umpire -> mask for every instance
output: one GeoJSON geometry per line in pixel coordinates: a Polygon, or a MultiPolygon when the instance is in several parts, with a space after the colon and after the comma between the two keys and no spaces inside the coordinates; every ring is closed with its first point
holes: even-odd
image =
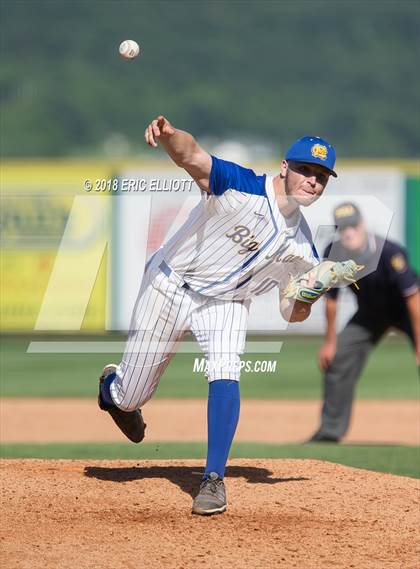
{"type": "Polygon", "coordinates": [[[338,229],[339,239],[328,245],[323,256],[334,261],[342,261],[351,257],[356,263],[366,266],[361,272],[357,284],[359,288],[353,285],[351,289],[357,298],[358,309],[340,334],[336,335],[336,319],[339,288],[331,289],[326,295],[326,315],[327,325],[325,342],[319,353],[319,365],[324,374],[324,400],[322,410],[320,427],[308,442],[338,442],[347,432],[350,420],[355,386],[371,351],[390,328],[395,328],[406,334],[410,339],[415,349],[417,364],[420,365],[420,299],[418,277],[408,263],[406,251],[400,246],[390,241],[368,233],[359,209],[352,203],[344,203],[334,209],[334,220],[338,229]]]}

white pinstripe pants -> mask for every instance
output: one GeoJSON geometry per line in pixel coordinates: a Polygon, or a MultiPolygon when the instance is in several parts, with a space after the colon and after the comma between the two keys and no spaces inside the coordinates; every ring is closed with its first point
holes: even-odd
{"type": "Polygon", "coordinates": [[[142,407],[154,394],[164,371],[176,351],[177,344],[187,330],[191,330],[204,354],[208,366],[207,377],[209,381],[220,379],[240,380],[240,355],[244,350],[250,300],[240,301],[222,300],[205,296],[186,289],[179,285],[172,276],[166,276],[158,267],[159,261],[155,260],[146,270],[132,316],[131,327],[122,360],[116,371],[116,378],[110,387],[112,399],[119,408],[128,411],[142,407]]]}

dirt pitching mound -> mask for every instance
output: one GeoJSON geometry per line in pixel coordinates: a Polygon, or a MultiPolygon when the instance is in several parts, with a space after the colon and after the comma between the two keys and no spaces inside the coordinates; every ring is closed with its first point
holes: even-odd
{"type": "Polygon", "coordinates": [[[191,499],[199,485],[203,463],[196,461],[162,461],[158,462],[3,460],[1,469],[2,507],[1,526],[2,566],[9,568],[48,569],[116,569],[269,568],[274,567],[307,569],[344,568],[396,568],[413,569],[419,566],[416,533],[419,522],[419,482],[413,479],[371,472],[315,460],[234,460],[227,471],[228,511],[222,515],[207,517],[190,515],[191,499]]]}

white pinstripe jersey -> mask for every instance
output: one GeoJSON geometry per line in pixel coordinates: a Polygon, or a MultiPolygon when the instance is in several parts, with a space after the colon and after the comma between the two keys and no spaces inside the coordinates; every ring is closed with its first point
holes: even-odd
{"type": "Polygon", "coordinates": [[[200,203],[192,210],[186,222],[163,247],[160,252],[168,265],[191,289],[204,295],[226,299],[244,299],[264,293],[276,286],[285,287],[291,275],[302,274],[317,264],[319,260],[308,225],[299,209],[292,218],[285,218],[279,210],[275,196],[272,178],[265,175],[258,176],[251,170],[230,162],[213,157],[210,179],[210,194],[203,192],[200,203]]]}

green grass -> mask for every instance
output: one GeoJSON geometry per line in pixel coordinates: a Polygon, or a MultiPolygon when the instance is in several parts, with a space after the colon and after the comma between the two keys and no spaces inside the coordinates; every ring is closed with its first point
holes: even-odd
{"type": "MultiPolygon", "coordinates": [[[[124,341],[125,337],[116,335],[95,337],[85,336],[47,336],[2,336],[0,356],[1,372],[1,397],[96,397],[97,377],[104,364],[120,360],[121,354],[26,354],[29,342],[44,340],[124,341]]],[[[244,358],[253,360],[277,359],[276,373],[243,373],[241,380],[241,395],[246,398],[275,399],[312,399],[321,397],[322,377],[317,367],[316,358],[317,351],[322,341],[320,337],[282,337],[284,344],[280,354],[259,354],[244,358]]],[[[364,399],[374,398],[387,399],[416,399],[419,395],[419,384],[416,366],[408,341],[400,337],[390,337],[383,341],[373,354],[359,384],[358,397],[364,399]]],[[[173,359],[161,381],[156,396],[173,398],[207,397],[207,385],[202,373],[192,373],[194,358],[201,354],[178,354],[173,359]]],[[[274,337],[267,337],[267,341],[272,341],[274,337]]],[[[264,338],[260,336],[259,341],[265,342],[264,338]]]]}
{"type": "MultiPolygon", "coordinates": [[[[412,477],[420,478],[420,456],[419,447],[321,444],[291,445],[276,445],[249,443],[234,443],[230,458],[308,458],[324,460],[354,467],[412,477]]],[[[206,447],[205,443],[144,443],[140,445],[101,443],[76,443],[56,444],[3,444],[1,454],[3,458],[84,459],[88,460],[99,459],[109,460],[114,459],[144,460],[183,459],[205,459],[206,447]]]]}

